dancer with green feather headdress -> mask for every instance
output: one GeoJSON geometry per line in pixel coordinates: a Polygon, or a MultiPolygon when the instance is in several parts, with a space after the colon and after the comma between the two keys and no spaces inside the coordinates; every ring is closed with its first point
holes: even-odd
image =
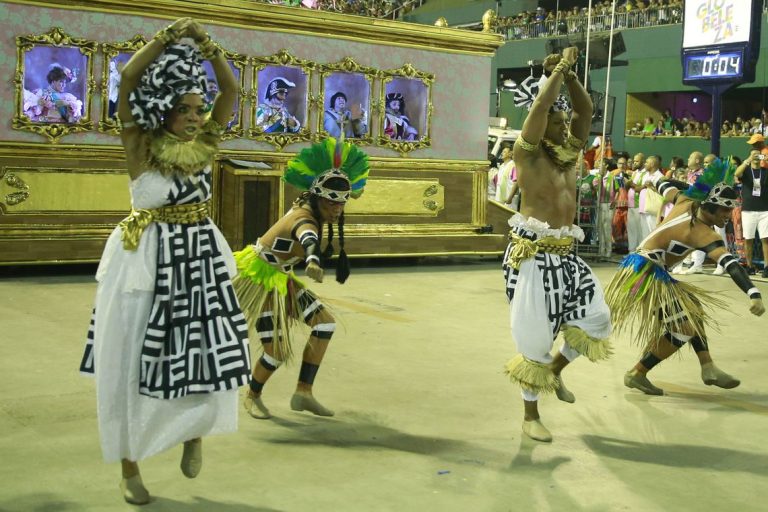
{"type": "Polygon", "coordinates": [[[319,300],[293,272],[293,265],[305,261],[306,273],[311,280],[322,282],[324,276],[323,263],[333,255],[333,224],[337,224],[340,250],[336,267],[336,280],[343,284],[350,274],[349,263],[344,247],[344,205],[350,197],[357,198],[362,194],[369,171],[368,157],[365,152],[342,139],[329,138],[304,150],[286,164],[283,180],[303,191],[289,211],[253,244],[235,254],[240,273],[233,283],[250,328],[254,328],[261,340],[264,352],[253,370],[245,406],[250,415],[261,420],[272,416],[261,398],[263,387],[275,370],[284,362],[291,360],[293,353],[291,343],[292,333],[298,322],[302,321],[310,327],[311,333],[305,348],[296,391],[290,403],[292,410],[306,410],[321,416],[332,416],[334,412],[319,403],[312,394],[314,380],[336,325],[333,317],[319,300]],[[328,230],[325,251],[320,249],[325,223],[328,230]]]}
{"type": "Polygon", "coordinates": [[[700,362],[702,379],[705,384],[726,388],[737,387],[740,381],[719,369],[712,361],[705,328],[712,317],[707,311],[725,308],[727,304],[714,293],[674,279],[667,269],[695,250],[701,250],[725,269],[739,288],[749,296],[751,314],[759,316],[765,312],[760,293],[734,256],[728,252],[720,235],[713,230],[714,225],[722,228],[730,218],[732,209],[737,205],[738,195],[732,187],[735,168],[729,160],[715,159],[691,186],[673,181],[661,181],[657,187],[660,194],[675,205],[664,221],[641,242],[637,250],[623,259],[606,292],[615,331],[629,330],[633,339],[644,344],[644,352],[640,360],[624,377],[625,385],[651,395],[662,395],[663,391],[648,380],[647,373],[689,341],[700,362]]]}

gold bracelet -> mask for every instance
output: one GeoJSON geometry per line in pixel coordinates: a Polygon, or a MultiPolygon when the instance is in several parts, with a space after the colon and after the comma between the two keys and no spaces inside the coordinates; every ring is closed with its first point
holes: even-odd
{"type": "Polygon", "coordinates": [[[578,77],[577,77],[576,73],[571,70],[569,70],[565,76],[564,80],[567,84],[574,81],[578,81],[578,77]]]}
{"type": "Polygon", "coordinates": [[[560,61],[555,67],[552,72],[552,74],[560,72],[565,78],[567,76],[569,71],[570,71],[570,65],[567,61],[563,60],[560,60],[560,61]]]}
{"type": "Polygon", "coordinates": [[[157,33],[154,38],[161,41],[165,45],[177,42],[179,38],[179,36],[176,32],[172,27],[173,26],[168,26],[157,33]]]}
{"type": "Polygon", "coordinates": [[[218,45],[209,37],[201,43],[198,44],[198,47],[203,57],[207,60],[211,60],[217,57],[221,51],[218,45]]]}

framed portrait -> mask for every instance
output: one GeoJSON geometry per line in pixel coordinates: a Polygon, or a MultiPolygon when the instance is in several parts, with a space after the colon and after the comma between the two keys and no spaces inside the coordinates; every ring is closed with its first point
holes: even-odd
{"type": "Polygon", "coordinates": [[[269,142],[279,150],[292,143],[310,140],[309,117],[311,75],[316,66],[315,63],[296,58],[282,49],[278,54],[264,58],[260,57],[252,58],[253,68],[253,89],[251,93],[252,105],[249,137],[269,142]]]}
{"type": "Polygon", "coordinates": [[[378,139],[378,144],[395,150],[404,155],[414,150],[431,146],[432,87],[434,75],[419,71],[410,64],[406,64],[401,68],[382,72],[382,81],[380,106],[383,111],[378,139]]]}
{"type": "Polygon", "coordinates": [[[337,63],[319,66],[321,88],[319,104],[322,108],[322,113],[318,117],[318,127],[317,131],[320,136],[332,136],[339,139],[343,130],[346,139],[351,139],[363,143],[373,143],[373,138],[371,133],[372,121],[370,116],[372,109],[373,81],[377,72],[374,68],[360,66],[352,58],[348,57],[337,63]]]}
{"type": "Polygon", "coordinates": [[[47,34],[16,36],[17,58],[17,70],[15,84],[16,113],[12,123],[13,129],[29,131],[46,136],[52,142],[57,142],[61,137],[71,133],[93,129],[90,107],[90,101],[95,84],[93,78],[93,55],[98,47],[95,41],[73,38],[55,26],[47,34]]]}
{"type": "MultiPolygon", "coordinates": [[[[222,49],[227,60],[235,76],[239,89],[236,101],[233,110],[231,119],[227,124],[226,129],[222,137],[223,140],[239,137],[242,137],[244,133],[242,121],[243,115],[243,100],[245,93],[245,75],[244,70],[247,63],[247,57],[222,49]]],[[[203,66],[207,76],[207,90],[206,101],[212,104],[219,90],[216,76],[210,61],[204,59],[203,66]]]]}
{"type": "Polygon", "coordinates": [[[104,64],[102,73],[101,92],[101,116],[99,126],[99,131],[112,134],[119,134],[121,129],[117,113],[118,98],[121,76],[120,74],[124,65],[129,61],[133,54],[147,44],[147,40],[141,35],[136,35],[133,39],[120,43],[102,43],[102,49],[104,56],[104,64]]]}

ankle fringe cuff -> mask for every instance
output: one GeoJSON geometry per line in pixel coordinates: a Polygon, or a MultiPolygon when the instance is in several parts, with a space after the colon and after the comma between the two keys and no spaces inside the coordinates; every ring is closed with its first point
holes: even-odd
{"type": "Polygon", "coordinates": [[[555,392],[558,386],[557,378],[552,371],[549,365],[526,359],[522,354],[518,354],[505,365],[505,372],[509,377],[511,381],[516,383],[525,389],[537,393],[551,393],[555,392]]]}
{"type": "Polygon", "coordinates": [[[607,359],[612,355],[613,351],[610,341],[607,339],[601,339],[592,337],[587,334],[580,328],[573,326],[564,326],[562,330],[565,341],[575,350],[586,357],[593,362],[607,359]]]}

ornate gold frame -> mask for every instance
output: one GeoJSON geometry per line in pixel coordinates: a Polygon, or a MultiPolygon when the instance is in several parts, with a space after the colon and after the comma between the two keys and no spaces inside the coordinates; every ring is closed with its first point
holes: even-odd
{"type": "Polygon", "coordinates": [[[238,115],[238,122],[226,130],[222,136],[222,140],[243,137],[245,132],[243,119],[245,114],[244,104],[248,99],[249,94],[245,87],[245,69],[248,63],[248,57],[225,49],[219,46],[228,62],[231,62],[240,73],[239,80],[239,91],[237,115],[238,115]]]}
{"type": "Polygon", "coordinates": [[[103,67],[100,88],[102,100],[101,103],[101,116],[99,124],[99,131],[115,135],[121,133],[121,127],[118,117],[112,118],[108,117],[109,103],[108,93],[109,71],[109,64],[112,59],[121,53],[131,51],[135,52],[141,49],[148,42],[143,35],[137,34],[130,40],[120,43],[101,43],[102,51],[104,55],[103,67]]]}
{"type": "Polygon", "coordinates": [[[378,110],[378,101],[374,99],[374,81],[379,72],[374,68],[360,65],[351,57],[346,57],[339,62],[328,64],[323,64],[318,66],[320,77],[320,91],[318,101],[317,138],[323,138],[330,135],[324,128],[323,118],[324,118],[326,99],[325,94],[325,79],[332,74],[339,73],[357,74],[365,76],[369,85],[369,95],[367,108],[368,114],[368,129],[367,134],[363,137],[350,138],[358,143],[367,144],[372,144],[374,140],[372,132],[375,125],[373,114],[378,110]]]}
{"type": "Polygon", "coordinates": [[[287,49],[283,49],[270,57],[251,57],[249,62],[253,65],[252,74],[252,87],[248,96],[251,102],[250,111],[250,127],[248,131],[248,136],[257,140],[265,141],[275,146],[278,151],[282,151],[284,147],[290,144],[312,140],[312,134],[309,127],[311,123],[311,112],[319,100],[312,93],[312,79],[318,64],[307,60],[295,58],[287,49]],[[257,111],[259,103],[258,90],[258,72],[271,65],[276,66],[287,66],[299,68],[307,77],[307,89],[306,120],[304,125],[295,133],[284,133],[276,134],[266,133],[256,125],[257,111]]]}
{"type": "Polygon", "coordinates": [[[432,87],[435,78],[433,74],[417,70],[412,64],[406,63],[400,68],[380,72],[381,80],[378,110],[380,121],[377,145],[392,149],[400,153],[404,158],[409,153],[415,150],[431,146],[431,130],[433,106],[432,87]],[[418,80],[422,81],[427,89],[426,129],[417,141],[396,141],[389,138],[384,133],[386,85],[396,78],[402,78],[418,80]]]}
{"type": "Polygon", "coordinates": [[[93,55],[97,50],[97,42],[85,39],[73,38],[58,27],[53,27],[49,32],[41,35],[16,36],[17,59],[16,72],[14,79],[15,93],[15,113],[12,123],[12,128],[17,130],[33,132],[48,137],[50,142],[55,143],[62,137],[70,133],[93,130],[93,122],[91,118],[91,102],[95,84],[93,76],[93,55]],[[87,57],[87,70],[82,75],[86,80],[86,89],[83,101],[84,114],[77,123],[66,124],[58,123],[43,123],[30,120],[21,110],[24,86],[25,66],[25,53],[37,46],[75,47],[79,49],[81,53],[87,57]]]}

